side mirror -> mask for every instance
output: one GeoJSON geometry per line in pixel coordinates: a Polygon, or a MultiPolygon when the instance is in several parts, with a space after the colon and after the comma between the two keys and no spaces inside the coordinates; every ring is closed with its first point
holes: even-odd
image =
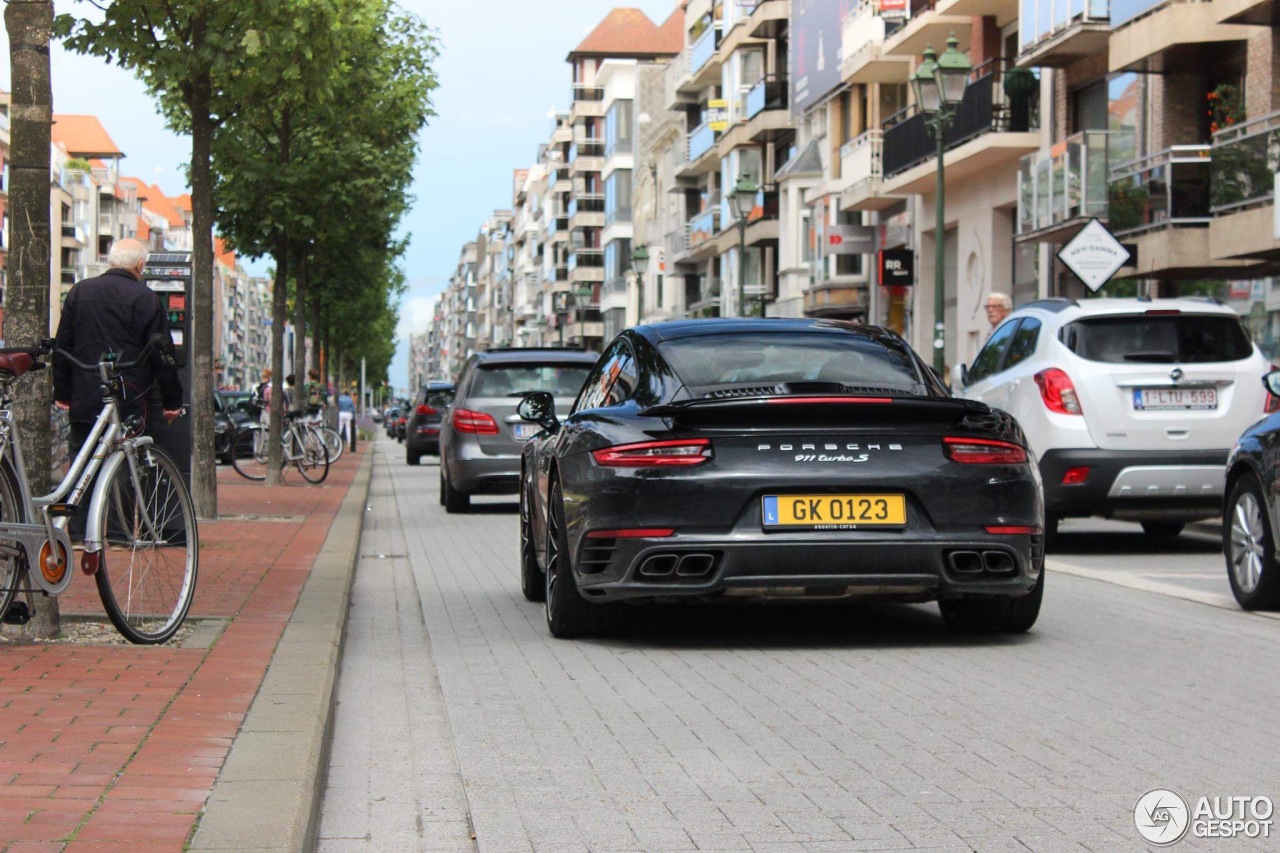
{"type": "Polygon", "coordinates": [[[1265,388],[1273,395],[1280,396],[1280,370],[1274,370],[1264,375],[1262,379],[1265,388]]]}
{"type": "Polygon", "coordinates": [[[523,420],[536,423],[548,430],[554,430],[560,425],[555,412],[555,406],[554,399],[551,393],[543,391],[535,391],[525,396],[517,406],[517,413],[523,420]]]}
{"type": "Polygon", "coordinates": [[[960,388],[965,387],[968,383],[968,374],[967,365],[961,364],[953,366],[951,372],[951,388],[960,388]]]}

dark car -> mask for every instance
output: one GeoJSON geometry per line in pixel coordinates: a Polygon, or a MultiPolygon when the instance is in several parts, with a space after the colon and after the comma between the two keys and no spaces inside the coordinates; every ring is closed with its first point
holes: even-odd
{"type": "Polygon", "coordinates": [[[567,413],[597,357],[595,353],[563,348],[516,348],[478,352],[470,356],[460,372],[455,400],[441,432],[440,501],[450,513],[467,511],[472,494],[517,494],[523,443],[541,430],[537,425],[524,422],[515,412],[515,405],[527,394],[541,390],[551,395],[559,409],[567,413]]]}
{"type": "Polygon", "coordinates": [[[555,637],[583,636],[611,626],[622,601],[827,599],[875,596],[910,602],[937,600],[947,626],[959,630],[1021,632],[1036,622],[1043,594],[1043,507],[1040,485],[1017,421],[983,403],[953,398],[917,354],[896,334],[876,327],[824,320],[726,320],[677,321],[628,329],[611,343],[592,370],[567,419],[558,418],[548,394],[529,395],[517,408],[544,430],[523,449],[521,472],[521,582],[526,599],[544,600],[548,627],[555,637]]]}
{"type": "Polygon", "coordinates": [[[229,465],[232,460],[232,446],[233,436],[237,437],[237,446],[236,451],[240,457],[252,456],[252,434],[247,432],[241,433],[239,427],[243,424],[257,419],[252,411],[249,392],[237,391],[215,391],[214,396],[215,411],[214,416],[215,451],[216,460],[229,465]]]}
{"type": "Polygon", "coordinates": [[[388,437],[395,438],[401,410],[397,407],[392,407],[387,410],[384,421],[384,428],[388,437]]]}
{"type": "MultiPolygon", "coordinates": [[[[1275,496],[1280,484],[1280,459],[1277,455],[1280,435],[1280,414],[1272,414],[1249,427],[1237,441],[1227,460],[1224,511],[1224,549],[1229,584],[1238,603],[1246,610],[1280,610],[1280,569],[1276,564],[1277,505],[1275,496]]],[[[1263,376],[1263,384],[1272,395],[1280,396],[1280,371],[1272,371],[1263,376]]]]}
{"type": "Polygon", "coordinates": [[[430,383],[420,391],[410,408],[405,440],[406,462],[410,465],[418,465],[423,454],[438,455],[440,430],[446,411],[453,401],[455,390],[454,384],[446,382],[430,383]]]}

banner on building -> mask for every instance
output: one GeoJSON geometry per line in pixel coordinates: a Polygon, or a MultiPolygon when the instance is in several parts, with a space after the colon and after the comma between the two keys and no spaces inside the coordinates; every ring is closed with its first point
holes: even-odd
{"type": "Polygon", "coordinates": [[[879,0],[878,7],[878,12],[880,17],[887,20],[904,20],[909,17],[909,5],[907,0],[879,0]]]}
{"type": "Polygon", "coordinates": [[[870,254],[873,250],[874,228],[869,226],[855,225],[827,225],[826,255],[851,255],[870,254]]]}
{"type": "Polygon", "coordinates": [[[706,120],[710,129],[718,133],[724,132],[729,126],[728,100],[720,99],[712,99],[707,102],[706,120]]]}
{"type": "Polygon", "coordinates": [[[799,116],[821,101],[842,83],[841,60],[843,21],[846,15],[856,7],[858,0],[791,0],[790,29],[791,39],[788,64],[792,89],[791,106],[793,116],[799,116]]]}
{"type": "Polygon", "coordinates": [[[914,282],[914,252],[909,249],[883,249],[879,254],[878,260],[879,274],[879,285],[885,287],[897,287],[912,286],[914,282]]]}

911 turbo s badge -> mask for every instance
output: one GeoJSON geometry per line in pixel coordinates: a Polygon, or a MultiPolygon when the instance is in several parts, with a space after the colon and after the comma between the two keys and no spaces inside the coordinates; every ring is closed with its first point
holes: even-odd
{"type": "Polygon", "coordinates": [[[902,451],[902,444],[871,444],[847,443],[842,445],[837,443],[786,443],[775,445],[768,443],[761,443],[756,446],[758,452],[775,450],[786,453],[794,453],[793,462],[830,462],[863,463],[870,460],[870,451],[902,451]]]}

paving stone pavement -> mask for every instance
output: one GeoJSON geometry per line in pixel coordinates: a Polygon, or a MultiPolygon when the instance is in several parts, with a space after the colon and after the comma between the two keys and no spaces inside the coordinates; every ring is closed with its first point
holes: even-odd
{"type": "MultiPolygon", "coordinates": [[[[482,499],[468,515],[446,515],[437,503],[437,466],[406,467],[393,442],[379,440],[366,539],[343,661],[331,765],[320,830],[321,850],[468,850],[471,830],[481,851],[1141,850],[1131,816],[1137,797],[1153,787],[1170,787],[1188,796],[1266,795],[1280,800],[1280,756],[1270,735],[1280,723],[1280,685],[1274,677],[1278,622],[1078,577],[1050,574],[1041,621],[1029,635],[1009,638],[957,637],[944,632],[935,606],[873,604],[809,607],[649,608],[620,636],[590,641],[560,642],[547,635],[540,606],[523,601],[517,577],[517,518],[514,500],[482,499]]],[[[1275,841],[1186,839],[1180,849],[1275,849],[1275,841]]]]}

